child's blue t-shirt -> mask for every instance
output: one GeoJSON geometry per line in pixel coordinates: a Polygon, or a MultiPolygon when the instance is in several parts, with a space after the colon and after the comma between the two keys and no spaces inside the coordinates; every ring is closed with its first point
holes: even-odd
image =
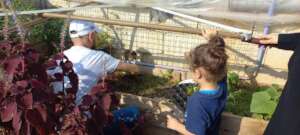
{"type": "Polygon", "coordinates": [[[219,130],[219,126],[221,117],[221,113],[222,113],[225,107],[227,95],[227,88],[226,77],[224,80],[218,83],[218,90],[208,91],[201,91],[193,93],[188,99],[187,103],[185,121],[185,126],[188,131],[197,135],[218,135],[219,130]]]}

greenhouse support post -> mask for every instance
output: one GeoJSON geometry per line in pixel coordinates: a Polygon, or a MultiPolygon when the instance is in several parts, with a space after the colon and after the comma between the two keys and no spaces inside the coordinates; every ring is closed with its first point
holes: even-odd
{"type": "MultiPolygon", "coordinates": [[[[256,77],[263,63],[264,57],[266,50],[266,46],[262,45],[260,45],[258,52],[257,61],[258,59],[257,64],[257,66],[255,75],[256,77]]],[[[275,11],[276,5],[276,0],[272,0],[271,6],[270,7],[268,11],[268,16],[271,17],[273,16],[275,11]]],[[[264,29],[264,33],[262,34],[266,35],[270,33],[270,27],[271,23],[270,22],[266,22],[264,29]]]]}

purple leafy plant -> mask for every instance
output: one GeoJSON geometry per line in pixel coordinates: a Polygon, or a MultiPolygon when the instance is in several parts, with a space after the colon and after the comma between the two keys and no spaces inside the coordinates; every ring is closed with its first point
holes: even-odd
{"type": "MultiPolygon", "coordinates": [[[[112,108],[116,108],[119,104],[118,98],[114,92],[114,88],[103,79],[100,83],[92,89],[90,93],[82,98],[82,103],[77,106],[75,102],[78,89],[78,78],[76,74],[73,70],[73,64],[62,54],[57,54],[45,63],[42,63],[40,59],[41,54],[35,50],[28,47],[29,45],[24,46],[8,41],[2,41],[0,44],[0,62],[4,73],[0,79],[0,124],[5,126],[5,128],[12,130],[15,135],[30,135],[34,134],[45,135],[56,135],[60,134],[65,135],[104,135],[103,129],[111,124],[113,120],[112,108]],[[56,92],[52,85],[54,82],[65,83],[65,78],[69,78],[69,86],[62,85],[64,90],[56,92]],[[48,69],[61,68],[61,72],[54,73],[52,76],[47,73],[48,69]]],[[[121,123],[120,127],[124,135],[128,135],[132,134],[130,129],[126,127],[126,125],[121,123]]]]}

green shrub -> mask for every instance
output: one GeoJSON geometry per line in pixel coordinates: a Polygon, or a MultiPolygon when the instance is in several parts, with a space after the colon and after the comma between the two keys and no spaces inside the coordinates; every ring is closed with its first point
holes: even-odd
{"type": "Polygon", "coordinates": [[[229,73],[227,77],[228,77],[228,92],[229,92],[227,101],[226,110],[227,112],[231,112],[234,114],[242,116],[254,117],[255,118],[269,120],[271,117],[275,109],[280,97],[281,93],[280,89],[281,89],[278,85],[253,87],[251,84],[240,81],[239,76],[235,73],[229,73]]]}
{"type": "MultiPolygon", "coordinates": [[[[60,19],[53,19],[46,22],[40,24],[34,25],[31,29],[27,29],[28,35],[27,33],[26,40],[28,41],[32,44],[36,46],[33,47],[35,48],[40,52],[42,52],[45,56],[49,56],[58,52],[57,46],[54,46],[54,44],[59,45],[60,39],[60,35],[62,27],[64,23],[64,21],[60,19]]],[[[34,5],[33,4],[29,2],[25,2],[22,0],[13,0],[12,2],[12,6],[15,10],[20,11],[35,10],[36,8],[32,6],[34,5]]],[[[33,20],[35,18],[31,16],[19,15],[18,18],[20,23],[28,22],[33,20]]],[[[0,27],[3,28],[4,24],[4,17],[0,18],[0,27]]],[[[18,36],[15,31],[15,33],[9,33],[11,38],[18,38],[18,36]]],[[[10,27],[15,25],[10,16],[9,19],[9,25],[10,27]]],[[[0,40],[3,40],[3,35],[0,35],[0,40]]]]}
{"type": "MultiPolygon", "coordinates": [[[[35,27],[31,28],[29,36],[27,38],[32,44],[36,45],[35,48],[44,54],[44,55],[49,56],[58,52],[60,48],[59,49],[60,37],[61,30],[64,24],[64,21],[60,19],[53,19],[51,20],[47,20],[49,21],[33,26],[35,27]]],[[[66,44],[68,40],[68,38],[67,37],[66,44]]]]}
{"type": "Polygon", "coordinates": [[[238,86],[240,83],[239,75],[233,72],[229,72],[231,73],[228,73],[227,77],[228,81],[228,89],[229,91],[233,91],[238,88],[238,86]]]}
{"type": "Polygon", "coordinates": [[[106,32],[102,32],[98,34],[97,33],[95,45],[95,49],[106,48],[110,47],[111,46],[113,41],[113,37],[111,36],[106,32]]]}

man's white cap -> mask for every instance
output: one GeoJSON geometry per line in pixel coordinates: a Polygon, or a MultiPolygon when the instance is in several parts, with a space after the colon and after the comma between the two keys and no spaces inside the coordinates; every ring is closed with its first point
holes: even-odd
{"type": "Polygon", "coordinates": [[[78,20],[72,20],[70,23],[69,30],[69,34],[71,38],[76,38],[87,35],[91,32],[96,32],[98,33],[102,31],[94,24],[94,23],[86,21],[78,20]]]}

